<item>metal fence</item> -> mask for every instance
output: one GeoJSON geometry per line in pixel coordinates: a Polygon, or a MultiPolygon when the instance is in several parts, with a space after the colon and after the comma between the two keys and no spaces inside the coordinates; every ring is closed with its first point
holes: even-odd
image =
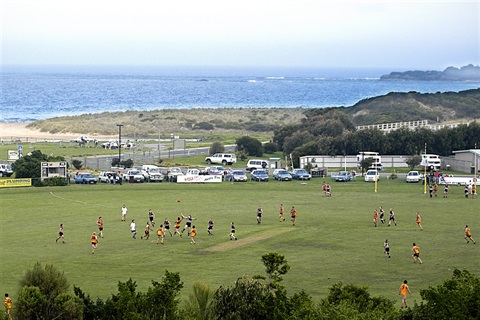
{"type": "MultiPolygon", "coordinates": [[[[136,167],[147,164],[159,164],[160,160],[169,159],[173,159],[177,157],[193,156],[198,155],[208,155],[208,148],[197,148],[193,149],[169,150],[160,151],[132,152],[121,153],[121,161],[131,159],[136,167]]],[[[71,166],[73,160],[78,160],[82,162],[83,167],[93,170],[104,171],[110,170],[113,159],[118,159],[118,155],[97,155],[99,156],[77,157],[71,157],[67,159],[71,166]]]]}

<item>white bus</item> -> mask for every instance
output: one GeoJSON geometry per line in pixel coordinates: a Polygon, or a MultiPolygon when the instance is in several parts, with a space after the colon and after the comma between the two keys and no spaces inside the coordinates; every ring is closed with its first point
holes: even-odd
{"type": "Polygon", "coordinates": [[[365,159],[372,158],[373,160],[371,166],[368,167],[367,170],[370,169],[382,170],[382,162],[381,157],[378,152],[374,152],[364,151],[365,152],[360,152],[357,156],[357,167],[361,169],[361,164],[365,159]]]}
{"type": "Polygon", "coordinates": [[[441,164],[441,160],[438,155],[432,154],[422,154],[421,156],[422,158],[421,165],[425,167],[429,170],[434,169],[432,170],[436,171],[440,170],[441,164]]]}

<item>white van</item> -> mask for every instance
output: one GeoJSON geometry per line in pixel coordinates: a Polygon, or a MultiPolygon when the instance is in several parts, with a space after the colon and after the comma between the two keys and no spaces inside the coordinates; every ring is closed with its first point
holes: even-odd
{"type": "Polygon", "coordinates": [[[436,171],[440,170],[441,164],[441,160],[439,156],[440,155],[430,154],[422,154],[422,159],[421,164],[422,166],[426,166],[428,170],[434,169],[432,170],[436,171]]]}
{"type": "Polygon", "coordinates": [[[247,166],[246,170],[251,172],[252,171],[258,169],[267,169],[268,167],[268,162],[267,160],[257,159],[251,159],[247,162],[247,166]]]}
{"type": "Polygon", "coordinates": [[[356,158],[357,162],[357,167],[360,168],[362,163],[365,159],[371,158],[372,162],[369,168],[367,169],[375,169],[382,170],[382,162],[381,157],[378,152],[371,152],[365,151],[359,153],[356,158]]]}

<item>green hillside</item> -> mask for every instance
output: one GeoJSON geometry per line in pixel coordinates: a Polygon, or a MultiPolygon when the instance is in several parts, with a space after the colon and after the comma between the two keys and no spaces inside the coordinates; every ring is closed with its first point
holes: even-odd
{"type": "Polygon", "coordinates": [[[421,120],[427,120],[444,122],[447,121],[467,119],[476,119],[480,118],[480,89],[474,89],[459,92],[431,93],[424,94],[415,92],[401,93],[390,93],[386,95],[362,100],[353,106],[342,110],[352,119],[356,125],[364,125],[380,123],[421,120]]]}

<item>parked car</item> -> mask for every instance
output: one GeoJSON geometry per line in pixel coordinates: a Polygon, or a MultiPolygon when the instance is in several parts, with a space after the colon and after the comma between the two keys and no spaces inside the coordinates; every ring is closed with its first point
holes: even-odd
{"type": "Polygon", "coordinates": [[[128,182],[138,182],[142,183],[146,180],[140,170],[136,169],[131,169],[133,170],[128,170],[124,175],[124,180],[128,182]]]}
{"type": "Polygon", "coordinates": [[[267,171],[262,169],[260,169],[252,171],[251,176],[251,180],[254,181],[269,181],[269,177],[267,171]]]}
{"type": "Polygon", "coordinates": [[[120,182],[121,178],[120,177],[116,172],[110,171],[104,171],[99,174],[98,181],[102,183],[107,183],[107,184],[111,183],[115,183],[120,182]]]}
{"type": "Polygon", "coordinates": [[[86,136],[81,136],[75,139],[69,140],[72,142],[78,143],[82,143],[84,144],[92,141],[95,139],[92,139],[86,136]]]}
{"type": "Polygon", "coordinates": [[[118,149],[118,141],[116,140],[110,140],[107,142],[101,144],[102,148],[114,150],[112,149],[118,149]]]}
{"type": "Polygon", "coordinates": [[[283,169],[275,169],[272,175],[275,180],[282,181],[290,181],[292,180],[292,176],[287,170],[283,169]]]}
{"type": "Polygon", "coordinates": [[[311,179],[311,175],[304,169],[294,169],[291,173],[293,179],[302,180],[309,180],[311,179]]]}
{"type": "Polygon", "coordinates": [[[97,178],[92,175],[91,173],[80,173],[75,176],[74,180],[76,184],[96,184],[97,182],[97,178]]]}
{"type": "Polygon", "coordinates": [[[334,176],[334,180],[338,182],[345,182],[352,181],[353,177],[351,173],[352,172],[346,171],[341,171],[336,175],[334,176]]]}
{"type": "Polygon", "coordinates": [[[421,176],[419,172],[417,171],[409,171],[406,177],[406,181],[407,183],[412,182],[417,182],[417,183],[421,180],[421,176]]]}
{"type": "Polygon", "coordinates": [[[146,181],[153,182],[162,182],[164,178],[164,175],[160,172],[160,168],[154,165],[143,165],[141,169],[141,171],[146,181]]]}
{"type": "Polygon", "coordinates": [[[379,174],[378,170],[372,170],[372,169],[367,171],[364,177],[365,182],[374,182],[379,180],[379,174]]]}
{"type": "Polygon", "coordinates": [[[177,181],[177,177],[180,176],[185,175],[179,167],[160,167],[159,170],[164,176],[165,177],[166,175],[167,179],[166,180],[170,182],[175,182],[177,181]]]}
{"type": "Polygon", "coordinates": [[[213,155],[205,158],[205,162],[208,164],[216,164],[231,165],[237,162],[235,154],[216,153],[213,155]]]}
{"type": "Polygon", "coordinates": [[[0,177],[10,177],[13,173],[12,166],[9,164],[0,164],[0,177]]]}
{"type": "Polygon", "coordinates": [[[247,166],[246,170],[251,172],[252,171],[258,169],[267,169],[268,165],[268,161],[267,160],[257,159],[251,159],[247,162],[247,166]]]}
{"type": "Polygon", "coordinates": [[[233,170],[231,171],[230,171],[228,176],[228,180],[234,182],[246,182],[248,179],[245,173],[241,170],[233,170]]]}
{"type": "Polygon", "coordinates": [[[206,169],[206,174],[209,175],[224,175],[224,173],[226,170],[224,167],[220,166],[211,166],[206,169]]]}

